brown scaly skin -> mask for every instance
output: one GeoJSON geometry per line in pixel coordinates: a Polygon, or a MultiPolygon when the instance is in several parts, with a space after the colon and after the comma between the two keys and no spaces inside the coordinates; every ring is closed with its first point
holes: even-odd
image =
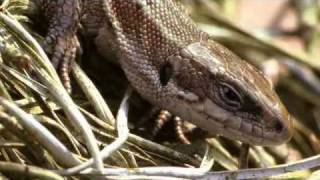
{"type": "Polygon", "coordinates": [[[79,24],[80,16],[80,8],[78,0],[34,0],[34,2],[40,6],[47,20],[49,25],[46,38],[45,37],[44,47],[49,47],[49,45],[53,45],[53,52],[51,60],[55,68],[59,70],[60,76],[64,85],[69,92],[71,91],[69,72],[71,66],[74,60],[75,59],[78,41],[77,37],[75,35],[79,24]]]}
{"type": "Polygon", "coordinates": [[[75,45],[77,41],[75,34],[80,20],[89,36],[94,37],[97,46],[102,55],[106,55],[108,51],[114,51],[118,56],[120,64],[131,84],[144,98],[155,105],[168,110],[178,116],[193,123],[212,134],[220,134],[230,138],[257,145],[277,145],[288,141],[292,135],[292,118],[289,114],[272,88],[272,86],[260,71],[247,63],[222,46],[208,38],[207,34],[199,30],[179,5],[175,4],[173,0],[160,1],[152,0],[81,0],[35,0],[42,8],[50,23],[46,43],[54,45],[55,49],[52,59],[53,63],[57,66],[64,77],[74,58],[75,50],[75,45]]]}

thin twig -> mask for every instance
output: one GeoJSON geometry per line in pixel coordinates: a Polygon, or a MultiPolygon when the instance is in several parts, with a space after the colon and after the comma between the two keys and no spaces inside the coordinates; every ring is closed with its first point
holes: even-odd
{"type": "MultiPolygon", "coordinates": [[[[191,178],[204,176],[212,167],[214,162],[212,148],[209,147],[211,146],[206,146],[208,147],[200,167],[199,168],[195,168],[173,167],[155,167],[133,168],[129,169],[125,168],[106,168],[102,171],[102,175],[113,176],[111,175],[124,176],[135,176],[139,175],[150,176],[163,176],[170,177],[187,178],[191,178]]],[[[95,172],[89,169],[88,171],[84,171],[81,173],[86,174],[90,174],[94,173],[95,175],[95,172]]]]}
{"type": "Polygon", "coordinates": [[[240,150],[239,163],[239,169],[243,169],[248,168],[248,157],[249,153],[250,145],[246,143],[242,143],[240,150]]]}
{"type": "MultiPolygon", "coordinates": [[[[196,160],[196,159],[174,150],[154,142],[133,134],[129,134],[128,141],[129,144],[134,145],[141,148],[146,151],[162,158],[164,158],[171,162],[176,163],[178,163],[175,161],[179,161],[184,163],[185,164],[189,164],[195,166],[199,164],[200,162],[196,160]]],[[[95,122],[101,127],[108,133],[115,135],[114,130],[115,132],[114,128],[98,118],[92,114],[85,110],[80,108],[84,114],[95,122]]]]}
{"type": "Polygon", "coordinates": [[[236,179],[245,179],[260,178],[278,175],[287,173],[292,172],[309,169],[320,166],[320,155],[316,155],[296,162],[294,163],[280,165],[268,168],[258,168],[246,169],[235,171],[227,171],[211,172],[200,178],[203,179],[218,179],[216,180],[223,179],[233,178],[236,179]]]}
{"type": "Polygon", "coordinates": [[[100,119],[104,120],[110,124],[113,125],[115,124],[115,119],[109,107],[96,87],[92,82],[82,70],[75,62],[74,65],[72,69],[73,74],[79,85],[80,86],[90,102],[95,109],[100,119]]]}
{"type": "Polygon", "coordinates": [[[43,84],[45,84],[49,90],[51,94],[50,94],[54,99],[62,108],[75,127],[79,129],[86,142],[86,144],[94,160],[94,164],[96,169],[100,170],[103,168],[103,164],[102,159],[100,155],[98,146],[96,142],[96,139],[91,129],[90,125],[87,121],[83,115],[79,110],[69,95],[64,88],[59,87],[55,86],[55,83],[45,71],[37,67],[36,66],[35,71],[43,84]]]}
{"type": "Polygon", "coordinates": [[[29,45],[33,47],[38,56],[37,60],[39,60],[43,65],[43,66],[50,75],[52,77],[62,85],[57,74],[48,57],[37,41],[27,32],[23,26],[10,15],[8,13],[6,14],[0,12],[0,20],[6,25],[21,38],[29,45]]]}
{"type": "Polygon", "coordinates": [[[36,139],[51,153],[58,162],[67,166],[74,166],[80,163],[80,161],[74,157],[73,156],[71,152],[59,141],[48,129],[43,126],[35,119],[29,114],[28,114],[21,109],[16,105],[13,103],[1,97],[0,98],[0,103],[3,107],[4,108],[12,114],[18,119],[20,124],[36,139]]]}
{"type": "Polygon", "coordinates": [[[83,135],[89,150],[94,160],[94,164],[96,169],[101,170],[103,167],[103,163],[101,158],[99,155],[99,149],[96,143],[96,139],[91,129],[89,124],[84,117],[77,108],[77,107],[73,102],[71,98],[64,88],[58,76],[49,59],[44,51],[36,40],[24,29],[22,25],[9,15],[5,15],[4,13],[0,12],[0,21],[6,25],[22,39],[26,43],[34,49],[36,53],[35,55],[37,60],[39,60],[41,65],[33,63],[33,68],[37,75],[48,88],[51,94],[54,98],[64,110],[69,118],[80,130],[82,135],[83,135]]]}
{"type": "Polygon", "coordinates": [[[33,166],[20,164],[10,162],[6,162],[0,161],[0,172],[8,173],[13,174],[20,175],[24,177],[26,176],[33,179],[56,180],[64,180],[64,178],[57,174],[51,171],[33,166]]]}
{"type": "MultiPolygon", "coordinates": [[[[120,105],[120,107],[117,115],[116,122],[118,134],[118,138],[112,143],[106,147],[101,151],[101,157],[104,159],[110,156],[112,152],[113,152],[117,150],[124,144],[128,137],[129,133],[128,126],[127,127],[128,115],[128,100],[131,94],[132,89],[130,88],[129,88],[126,93],[120,105]]],[[[93,159],[90,159],[90,160],[76,167],[68,169],[61,173],[64,174],[69,175],[77,173],[89,167],[93,164],[93,159]]]]}

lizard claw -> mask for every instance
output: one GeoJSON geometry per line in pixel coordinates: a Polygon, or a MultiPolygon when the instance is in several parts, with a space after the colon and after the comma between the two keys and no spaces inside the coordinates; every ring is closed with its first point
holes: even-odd
{"type": "MultiPolygon", "coordinates": [[[[71,93],[71,87],[70,72],[72,68],[72,66],[75,61],[78,43],[78,40],[75,34],[74,36],[66,37],[60,37],[56,38],[56,43],[54,43],[53,51],[51,61],[53,65],[57,70],[64,86],[69,93],[71,93]]],[[[49,40],[44,43],[48,44],[49,40]]]]}
{"type": "Polygon", "coordinates": [[[69,93],[71,92],[71,83],[69,74],[76,57],[77,47],[80,47],[76,34],[79,22],[80,22],[79,1],[77,0],[59,1],[61,0],[36,0],[36,1],[43,11],[49,23],[49,26],[46,38],[45,37],[44,47],[51,47],[52,51],[51,62],[58,72],[60,76],[62,82],[64,86],[69,93]]]}

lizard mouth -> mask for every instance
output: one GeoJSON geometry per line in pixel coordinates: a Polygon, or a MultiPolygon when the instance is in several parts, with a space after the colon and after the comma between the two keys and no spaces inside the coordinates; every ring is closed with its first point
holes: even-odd
{"type": "MultiPolygon", "coordinates": [[[[207,115],[206,122],[207,120],[207,125],[203,129],[208,129],[209,128],[208,124],[211,124],[208,122],[216,122],[211,128],[214,135],[219,134],[230,139],[239,140],[239,141],[255,145],[268,146],[280,145],[288,141],[292,136],[292,127],[283,127],[281,131],[270,130],[262,127],[261,125],[254,124],[240,120],[239,126],[235,127],[227,123],[220,123],[211,116],[207,115]]],[[[231,122],[236,119],[228,119],[223,122],[231,122]]],[[[199,127],[202,129],[201,125],[199,123],[199,127]]],[[[288,117],[291,118],[293,117],[288,117]]]]}
{"type": "MultiPolygon", "coordinates": [[[[211,135],[215,136],[217,135],[221,135],[230,139],[238,140],[244,142],[255,145],[270,146],[279,145],[284,143],[288,141],[292,136],[291,117],[288,115],[282,118],[287,118],[285,122],[279,121],[274,122],[281,122],[281,125],[275,123],[275,127],[279,126],[278,128],[270,127],[270,128],[265,126],[261,123],[256,122],[254,123],[238,116],[234,116],[229,113],[213,103],[209,103],[210,107],[211,108],[207,109],[205,103],[199,103],[203,105],[196,104],[190,105],[184,104],[179,106],[180,108],[175,107],[174,109],[179,111],[172,111],[185,120],[187,120],[196,125],[200,128],[206,131],[211,135]]],[[[260,122],[267,121],[266,117],[261,117],[264,119],[260,122]]]]}
{"type": "Polygon", "coordinates": [[[183,119],[187,120],[202,129],[206,131],[211,135],[215,136],[217,135],[221,135],[230,139],[238,140],[247,143],[255,145],[269,146],[273,146],[282,144],[286,142],[291,138],[292,134],[292,129],[291,125],[292,117],[287,113],[278,113],[284,115],[280,117],[276,116],[272,116],[271,113],[264,114],[259,122],[255,122],[249,119],[243,117],[237,116],[225,110],[217,105],[211,101],[205,99],[205,101],[193,103],[185,103],[185,100],[178,105],[168,109],[169,110],[183,119]],[[272,121],[272,123],[262,123],[265,122],[269,122],[272,121]]]}

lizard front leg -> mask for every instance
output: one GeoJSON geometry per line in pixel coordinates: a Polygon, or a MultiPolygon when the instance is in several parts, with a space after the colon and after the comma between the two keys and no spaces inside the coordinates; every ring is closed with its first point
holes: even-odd
{"type": "Polygon", "coordinates": [[[72,91],[71,90],[69,72],[76,55],[78,40],[76,35],[79,23],[80,23],[80,4],[78,0],[35,0],[35,2],[40,8],[43,12],[44,16],[48,22],[49,26],[47,32],[44,43],[43,43],[45,48],[52,47],[52,55],[51,60],[54,66],[58,71],[64,85],[68,92],[72,91]]]}

